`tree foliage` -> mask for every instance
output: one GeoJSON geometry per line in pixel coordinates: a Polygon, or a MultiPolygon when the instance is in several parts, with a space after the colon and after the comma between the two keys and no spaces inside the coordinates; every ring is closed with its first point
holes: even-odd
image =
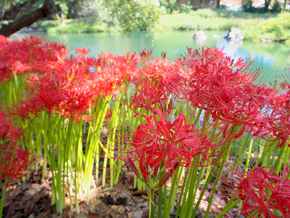
{"type": "Polygon", "coordinates": [[[120,27],[123,31],[128,32],[148,30],[152,29],[157,22],[161,14],[161,10],[159,6],[158,1],[150,0],[110,0],[106,1],[103,1],[103,3],[108,12],[110,24],[120,27]]]}
{"type": "Polygon", "coordinates": [[[246,12],[256,12],[256,8],[254,7],[253,6],[253,0],[243,0],[242,3],[243,10],[246,12]]]}
{"type": "MultiPolygon", "coordinates": [[[[45,0],[3,0],[5,1],[0,1],[0,5],[1,13],[0,20],[5,20],[12,21],[25,15],[29,14],[33,11],[42,7],[45,2],[45,0]]],[[[91,0],[80,0],[82,1],[74,0],[55,0],[53,1],[52,1],[55,7],[60,7],[62,12],[70,18],[74,18],[78,16],[78,12],[82,10],[82,6],[84,1],[93,1],[91,0]]]]}
{"type": "Polygon", "coordinates": [[[172,13],[174,9],[175,10],[180,9],[176,3],[178,1],[174,0],[159,0],[160,4],[160,5],[165,7],[169,13],[172,13]]]}
{"type": "Polygon", "coordinates": [[[3,0],[5,1],[1,1],[0,5],[1,11],[1,15],[0,19],[3,20],[13,20],[20,17],[25,14],[30,12],[42,6],[44,2],[44,0],[30,0],[26,1],[20,0],[3,0]]]}

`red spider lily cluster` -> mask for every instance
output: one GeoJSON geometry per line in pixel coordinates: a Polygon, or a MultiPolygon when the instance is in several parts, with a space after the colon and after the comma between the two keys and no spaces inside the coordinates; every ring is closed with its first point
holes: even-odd
{"type": "Polygon", "coordinates": [[[12,179],[21,180],[23,180],[21,179],[28,176],[24,173],[26,172],[27,174],[27,168],[31,163],[31,161],[29,157],[29,152],[26,150],[22,149],[19,147],[10,147],[9,149],[7,148],[2,149],[2,153],[4,153],[4,155],[1,159],[1,166],[0,164],[1,175],[0,179],[1,181],[6,178],[8,178],[6,183],[5,184],[6,187],[9,184],[12,179]],[[5,159],[2,158],[5,157],[5,159]]]}
{"type": "Polygon", "coordinates": [[[10,80],[13,75],[26,74],[35,71],[40,72],[44,72],[54,68],[56,66],[58,66],[62,59],[67,55],[67,51],[64,45],[61,45],[54,42],[48,42],[44,46],[42,40],[36,37],[32,37],[26,38],[21,41],[13,41],[13,43],[3,39],[3,35],[0,45],[1,46],[0,59],[0,70],[1,68],[0,83],[6,80],[10,80]]]}
{"type": "Polygon", "coordinates": [[[139,164],[139,168],[144,178],[144,182],[148,181],[148,176],[150,173],[149,169],[152,169],[153,176],[157,177],[159,169],[160,170],[166,169],[168,171],[159,182],[158,187],[162,186],[166,181],[174,172],[178,166],[188,167],[194,164],[202,166],[202,162],[209,162],[209,158],[215,156],[216,158],[220,146],[225,144],[225,140],[218,140],[218,135],[213,138],[209,139],[208,136],[211,133],[205,131],[201,131],[192,124],[187,124],[185,117],[182,113],[172,122],[169,118],[174,115],[169,113],[174,109],[172,108],[162,113],[159,109],[154,109],[154,115],[149,116],[141,115],[145,120],[145,124],[140,124],[137,128],[134,134],[134,138],[131,143],[133,150],[129,152],[130,160],[138,160],[139,164]],[[199,155],[203,156],[201,160],[197,163],[194,162],[194,157],[199,155]],[[130,153],[136,154],[136,157],[130,156],[130,153]],[[163,161],[162,169],[160,166],[163,161]],[[218,143],[214,143],[214,141],[218,141],[218,143]]]}
{"type": "MultiPolygon", "coordinates": [[[[247,134],[254,138],[268,140],[270,145],[276,144],[280,147],[286,146],[289,135],[289,101],[290,85],[286,82],[282,83],[280,88],[261,86],[257,80],[260,71],[248,71],[249,62],[244,62],[241,58],[235,61],[225,55],[221,49],[205,49],[201,51],[188,49],[187,55],[178,59],[174,62],[167,60],[164,52],[161,58],[151,58],[152,50],[143,50],[139,56],[128,52],[123,56],[102,53],[96,58],[87,56],[89,51],[85,49],[76,49],[76,56],[69,56],[65,46],[52,42],[45,43],[37,37],[31,37],[11,42],[0,35],[0,85],[6,86],[15,77],[23,78],[25,93],[20,93],[20,101],[13,102],[10,116],[19,117],[26,120],[39,116],[45,111],[53,115],[54,113],[74,121],[95,122],[95,117],[88,114],[89,110],[99,105],[107,98],[116,101],[124,95],[122,91],[133,85],[135,92],[125,100],[120,102],[120,112],[114,111],[113,101],[105,113],[102,129],[106,128],[117,136],[111,138],[112,144],[102,143],[114,154],[111,158],[121,160],[131,167],[134,173],[151,188],[162,187],[179,167],[189,168],[193,166],[204,167],[225,161],[224,151],[236,140],[247,134]],[[122,117],[128,110],[132,116],[124,118],[133,121],[130,125],[128,121],[112,122],[113,117],[122,117]]],[[[251,210],[259,210],[267,216],[275,217],[270,210],[277,209],[285,216],[289,216],[288,181],[284,176],[281,180],[272,169],[256,168],[243,179],[238,187],[240,200],[243,200],[243,211],[247,216],[251,210]]],[[[3,173],[0,178],[18,178],[24,175],[19,172],[28,164],[28,153],[15,145],[22,133],[7,122],[8,115],[0,112],[0,138],[10,142],[11,146],[1,148],[7,157],[18,161],[19,165],[15,166],[14,162],[10,164],[14,170],[9,174],[5,170],[7,159],[3,160],[3,173]],[[11,153],[10,148],[15,149],[11,153]]]]}
{"type": "Polygon", "coordinates": [[[18,141],[22,135],[21,129],[15,127],[12,122],[9,118],[9,116],[2,111],[0,111],[0,149],[1,154],[0,163],[0,181],[7,178],[5,185],[6,187],[12,179],[18,179],[22,180],[23,177],[26,177],[25,171],[31,162],[29,156],[29,152],[19,147],[18,141]]]}
{"type": "Polygon", "coordinates": [[[221,175],[220,179],[216,178],[222,183],[228,185],[228,189],[219,188],[220,191],[225,193],[219,196],[228,197],[236,196],[236,201],[241,199],[241,208],[234,213],[228,214],[222,214],[228,217],[232,217],[240,212],[242,212],[246,217],[252,215],[252,217],[269,217],[273,218],[284,217],[290,217],[290,191],[289,168],[285,167],[280,171],[280,175],[272,168],[267,166],[263,167],[253,166],[251,172],[234,165],[229,165],[225,168],[232,173],[230,174],[217,170],[221,175]],[[273,210],[279,211],[281,215],[274,214],[273,210]],[[254,211],[255,215],[253,215],[254,211]]]}
{"type": "Polygon", "coordinates": [[[194,106],[211,112],[213,119],[221,121],[224,127],[222,131],[227,132],[231,131],[234,126],[242,126],[240,130],[234,137],[237,138],[245,132],[249,133],[253,136],[263,138],[270,134],[280,140],[280,146],[284,145],[288,137],[286,128],[281,126],[277,120],[283,119],[287,122],[289,119],[284,113],[286,107],[279,107],[282,105],[277,105],[277,101],[282,101],[285,106],[285,100],[274,87],[268,88],[265,85],[261,86],[253,83],[258,83],[257,78],[260,71],[248,72],[249,63],[244,61],[240,58],[235,64],[230,57],[225,56],[221,49],[208,49],[201,52],[188,49],[188,57],[180,58],[177,61],[182,67],[184,73],[180,75],[181,79],[175,80],[171,83],[172,89],[178,91],[179,97],[190,101],[194,106]]]}
{"type": "Polygon", "coordinates": [[[1,68],[0,81],[5,82],[9,81],[13,75],[24,75],[27,85],[26,94],[29,98],[15,104],[16,109],[15,114],[24,118],[28,118],[32,114],[36,115],[40,111],[46,110],[50,113],[55,111],[68,117],[74,117],[79,120],[81,115],[86,113],[88,109],[92,107],[93,104],[97,102],[100,96],[114,95],[118,87],[126,81],[129,75],[136,70],[138,58],[134,55],[128,54],[125,56],[121,57],[110,54],[101,54],[97,59],[85,56],[89,51],[85,49],[77,49],[78,56],[74,56],[69,57],[65,46],[52,42],[44,43],[38,38],[32,36],[21,41],[13,41],[13,43],[6,41],[1,44],[1,53],[0,57],[1,63],[1,68]]]}
{"type": "Polygon", "coordinates": [[[242,211],[246,216],[250,215],[252,211],[258,211],[257,216],[262,213],[266,217],[277,218],[278,216],[274,215],[272,211],[274,208],[280,211],[283,217],[290,217],[290,180],[286,179],[289,172],[289,168],[285,168],[284,174],[280,177],[273,168],[259,167],[255,167],[252,172],[245,173],[245,178],[241,180],[237,188],[239,197],[243,202],[242,211]]]}

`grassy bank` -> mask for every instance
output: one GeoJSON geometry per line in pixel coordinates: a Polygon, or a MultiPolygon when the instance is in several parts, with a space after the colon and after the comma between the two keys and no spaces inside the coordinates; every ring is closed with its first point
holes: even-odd
{"type": "Polygon", "coordinates": [[[50,33],[89,33],[102,32],[106,32],[108,31],[107,24],[105,23],[99,23],[87,22],[84,20],[67,20],[69,19],[65,20],[65,25],[62,25],[62,24],[61,20],[45,20],[35,23],[30,27],[38,29],[40,28],[44,31],[50,33]]]}
{"type": "Polygon", "coordinates": [[[254,13],[238,12],[223,10],[202,9],[194,11],[188,14],[174,14],[166,15],[162,16],[161,21],[165,28],[165,29],[186,30],[228,30],[233,27],[239,28],[242,30],[242,34],[245,36],[245,40],[256,41],[261,41],[262,39],[280,42],[290,43],[290,13],[274,14],[262,14],[254,13]]]}
{"type": "MultiPolygon", "coordinates": [[[[245,37],[245,40],[258,41],[262,39],[290,43],[290,13],[278,14],[262,14],[230,11],[222,9],[218,10],[206,9],[201,9],[196,11],[192,11],[187,14],[176,12],[172,14],[166,14],[161,16],[158,29],[164,29],[165,31],[169,29],[180,30],[224,30],[226,31],[233,27],[240,28],[245,37]]],[[[40,28],[49,33],[83,33],[98,32],[119,31],[119,29],[110,27],[109,29],[106,23],[87,22],[86,20],[66,20],[66,24],[62,25],[60,20],[53,21],[41,21],[35,24],[31,27],[40,28]]]]}
{"type": "Polygon", "coordinates": [[[249,40],[258,41],[262,39],[268,39],[274,41],[280,42],[284,42],[288,44],[290,44],[290,13],[283,13],[274,18],[271,18],[257,25],[250,26],[249,28],[245,28],[242,30],[246,40],[249,40]]]}
{"type": "Polygon", "coordinates": [[[250,25],[257,25],[269,18],[273,17],[276,15],[266,14],[262,14],[248,13],[242,12],[242,13],[231,11],[223,10],[202,9],[190,12],[189,14],[173,14],[163,15],[161,18],[161,23],[164,25],[165,29],[186,30],[227,30],[231,28],[231,27],[244,28],[250,25]]]}

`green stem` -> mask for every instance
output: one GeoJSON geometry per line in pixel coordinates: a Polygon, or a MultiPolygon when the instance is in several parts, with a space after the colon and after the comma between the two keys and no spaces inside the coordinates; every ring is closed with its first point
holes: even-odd
{"type": "Polygon", "coordinates": [[[155,218],[155,211],[154,196],[154,189],[150,189],[149,187],[148,193],[148,197],[149,211],[149,218],[155,218]]]}
{"type": "Polygon", "coordinates": [[[79,148],[78,150],[79,145],[77,143],[76,145],[77,147],[76,152],[76,156],[75,171],[75,176],[74,181],[75,179],[74,183],[75,181],[75,202],[77,213],[81,212],[79,211],[78,196],[79,187],[78,182],[79,166],[79,162],[78,158],[79,148]]]}
{"type": "MultiPolygon", "coordinates": [[[[197,217],[196,216],[196,214],[198,210],[200,204],[206,189],[207,189],[208,184],[209,184],[212,179],[213,175],[214,172],[209,173],[207,174],[209,175],[206,179],[205,184],[203,188],[203,190],[200,194],[199,198],[197,202],[191,215],[191,218],[197,217]]],[[[211,169],[208,169],[208,173],[209,172],[211,169]]]]}
{"type": "Polygon", "coordinates": [[[175,174],[173,174],[172,179],[171,187],[169,196],[168,201],[169,208],[168,209],[168,216],[169,218],[169,214],[173,212],[175,200],[176,198],[179,185],[179,183],[183,169],[182,167],[179,167],[175,174]]]}
{"type": "Polygon", "coordinates": [[[163,213],[165,218],[169,217],[169,213],[168,208],[169,210],[168,206],[167,195],[167,187],[166,182],[163,186],[164,190],[163,188],[163,213]]]}
{"type": "MultiPolygon", "coordinates": [[[[282,165],[285,153],[287,153],[287,147],[285,144],[281,149],[280,147],[280,151],[274,167],[274,169],[275,169],[278,174],[282,165]]],[[[275,159],[275,155],[273,155],[273,159],[275,159]]]]}
{"type": "Polygon", "coordinates": [[[162,203],[163,197],[162,192],[163,194],[162,189],[162,187],[160,187],[158,191],[158,217],[162,217],[162,203]]]}
{"type": "Polygon", "coordinates": [[[237,197],[233,196],[228,203],[224,208],[222,211],[223,212],[216,217],[217,218],[222,218],[225,213],[226,213],[233,208],[239,203],[243,201],[240,199],[236,200],[236,198],[237,197]]]}
{"type": "MultiPolygon", "coordinates": [[[[215,181],[213,185],[213,189],[211,191],[212,194],[215,194],[217,185],[219,180],[220,180],[220,178],[222,174],[223,173],[221,173],[217,175],[215,181]]],[[[208,207],[206,213],[204,217],[209,217],[210,209],[213,199],[214,195],[211,195],[208,202],[208,207]]],[[[222,172],[224,168],[225,164],[224,162],[220,167],[220,172],[222,172]]]]}
{"type": "Polygon", "coordinates": [[[246,164],[246,168],[245,169],[247,173],[248,171],[248,169],[249,165],[252,152],[253,139],[252,137],[250,144],[249,151],[248,152],[248,156],[246,164]]]}
{"type": "Polygon", "coordinates": [[[255,211],[251,214],[247,217],[250,218],[251,218],[256,215],[259,211],[260,210],[257,210],[255,211]]]}
{"type": "Polygon", "coordinates": [[[187,169],[186,171],[186,174],[185,174],[181,190],[180,196],[178,201],[176,214],[175,218],[179,217],[179,212],[181,208],[181,204],[183,197],[184,199],[184,193],[183,195],[186,186],[188,185],[185,185],[189,183],[188,178],[189,173],[187,169]]]}

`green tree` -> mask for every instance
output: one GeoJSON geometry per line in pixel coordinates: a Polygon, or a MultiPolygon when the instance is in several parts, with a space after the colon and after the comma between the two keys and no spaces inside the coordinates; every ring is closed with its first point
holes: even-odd
{"type": "Polygon", "coordinates": [[[22,28],[30,25],[40,19],[47,17],[51,19],[51,15],[58,11],[63,22],[61,24],[65,24],[64,20],[65,16],[74,19],[84,19],[89,22],[93,23],[97,21],[101,22],[105,22],[112,26],[121,28],[125,32],[131,32],[141,30],[149,30],[153,32],[159,32],[155,30],[162,11],[158,0],[80,0],[4,0],[1,6],[1,0],[0,3],[0,20],[5,20],[5,24],[2,24],[2,28],[0,30],[0,34],[7,36],[9,36],[22,28]]]}
{"type": "Polygon", "coordinates": [[[178,1],[174,0],[159,0],[160,4],[160,5],[165,7],[170,14],[171,12],[172,14],[173,10],[179,9],[178,5],[176,5],[176,2],[178,1]]]}
{"type": "Polygon", "coordinates": [[[242,2],[242,6],[245,12],[255,12],[256,10],[253,6],[253,0],[243,0],[242,2]]]}
{"type": "Polygon", "coordinates": [[[108,0],[103,2],[104,5],[108,11],[110,24],[112,24],[115,26],[119,26],[123,31],[127,32],[131,32],[141,30],[141,31],[145,30],[149,30],[153,29],[155,24],[157,23],[159,18],[161,14],[161,10],[159,6],[158,1],[152,0],[108,0]]]}
{"type": "Polygon", "coordinates": [[[280,13],[282,9],[279,2],[277,1],[276,0],[273,6],[272,11],[272,12],[276,13],[280,13]]]}

